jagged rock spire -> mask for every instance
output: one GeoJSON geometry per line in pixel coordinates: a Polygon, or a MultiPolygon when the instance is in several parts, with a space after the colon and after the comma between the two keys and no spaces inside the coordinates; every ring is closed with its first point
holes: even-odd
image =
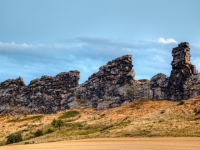
{"type": "Polygon", "coordinates": [[[172,52],[173,60],[171,64],[172,65],[172,69],[171,74],[169,78],[168,87],[167,85],[166,99],[175,100],[187,99],[186,98],[184,92],[184,85],[187,79],[193,75],[197,75],[198,73],[195,66],[191,64],[190,57],[191,57],[190,52],[189,42],[183,42],[178,45],[178,47],[173,48],[172,52]]]}

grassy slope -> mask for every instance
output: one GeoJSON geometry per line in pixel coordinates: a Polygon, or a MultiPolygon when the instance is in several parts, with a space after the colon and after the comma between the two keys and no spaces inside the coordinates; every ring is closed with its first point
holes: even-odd
{"type": "Polygon", "coordinates": [[[198,110],[200,110],[200,97],[192,99],[188,100],[182,105],[178,105],[180,102],[162,101],[142,100],[138,100],[123,106],[106,110],[101,110],[97,111],[93,109],[87,109],[75,110],[80,113],[75,112],[75,114],[69,110],[55,114],[47,115],[34,115],[24,116],[17,119],[13,116],[5,115],[0,116],[0,144],[4,144],[7,136],[11,133],[20,131],[23,135],[23,139],[27,139],[21,143],[29,142],[30,143],[33,141],[38,143],[43,142],[48,142],[62,140],[80,139],[85,138],[108,137],[161,137],[165,136],[182,137],[188,136],[189,137],[196,136],[200,136],[200,111],[198,115],[198,110]],[[49,128],[54,129],[51,125],[52,119],[59,119],[59,118],[63,120],[65,124],[60,131],[56,128],[54,132],[38,137],[34,137],[34,132],[39,129],[43,130],[45,134],[49,128]],[[63,115],[64,113],[69,111],[71,113],[63,115]],[[196,108],[196,111],[193,110],[196,108]]]}

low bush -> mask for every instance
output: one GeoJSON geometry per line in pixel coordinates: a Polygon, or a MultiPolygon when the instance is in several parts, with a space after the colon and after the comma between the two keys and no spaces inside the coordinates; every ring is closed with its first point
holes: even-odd
{"type": "Polygon", "coordinates": [[[161,110],[160,114],[164,114],[165,112],[165,110],[161,110]]]}
{"type": "Polygon", "coordinates": [[[62,119],[74,117],[78,115],[79,113],[80,112],[74,110],[72,111],[68,111],[62,114],[59,118],[60,119],[62,119]]]}
{"type": "Polygon", "coordinates": [[[100,130],[101,132],[109,129],[113,127],[112,123],[111,125],[106,126],[100,130]]]}
{"type": "Polygon", "coordinates": [[[19,142],[23,140],[22,137],[22,136],[20,132],[15,132],[17,133],[13,133],[7,136],[7,139],[6,144],[10,144],[19,142]]]}
{"type": "Polygon", "coordinates": [[[177,105],[183,105],[185,102],[182,100],[180,101],[179,102],[177,105]]]}
{"type": "Polygon", "coordinates": [[[54,119],[51,124],[53,127],[57,128],[58,127],[60,131],[61,126],[65,125],[64,124],[64,123],[61,119],[55,120],[57,119],[54,119]]]}
{"type": "Polygon", "coordinates": [[[44,117],[41,115],[37,115],[39,116],[34,116],[20,119],[16,118],[18,119],[8,120],[8,122],[16,122],[29,121],[34,120],[38,121],[42,119],[40,118],[44,117]]]}
{"type": "Polygon", "coordinates": [[[195,108],[194,111],[195,115],[196,115],[200,114],[200,109],[195,108]]]}
{"type": "Polygon", "coordinates": [[[43,131],[39,129],[35,132],[34,131],[34,136],[37,137],[42,136],[43,135],[43,131]]]}
{"type": "Polygon", "coordinates": [[[48,134],[54,132],[55,130],[51,128],[48,128],[45,132],[45,134],[48,134]]]}

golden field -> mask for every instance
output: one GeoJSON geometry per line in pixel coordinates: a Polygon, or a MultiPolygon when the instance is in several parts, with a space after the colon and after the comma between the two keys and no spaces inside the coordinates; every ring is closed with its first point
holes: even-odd
{"type": "Polygon", "coordinates": [[[200,148],[200,138],[191,138],[185,137],[187,138],[119,138],[91,139],[78,140],[66,141],[57,142],[45,143],[36,144],[22,145],[13,145],[5,146],[1,147],[1,150],[53,150],[199,150],[200,148]]]}

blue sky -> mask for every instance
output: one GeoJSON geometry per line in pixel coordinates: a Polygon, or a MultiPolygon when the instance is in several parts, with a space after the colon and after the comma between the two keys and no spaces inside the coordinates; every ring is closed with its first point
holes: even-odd
{"type": "Polygon", "coordinates": [[[84,82],[92,73],[97,72],[100,66],[104,65],[109,61],[126,54],[132,54],[134,69],[136,73],[136,79],[149,78],[161,72],[170,75],[172,58],[171,54],[172,48],[177,46],[181,42],[188,41],[191,46],[192,63],[196,65],[198,70],[200,70],[200,8],[200,0],[0,0],[0,83],[9,78],[23,77],[27,85],[34,78],[39,78],[43,75],[49,75],[54,76],[61,72],[66,72],[72,70],[79,70],[81,73],[80,83],[84,82]]]}

